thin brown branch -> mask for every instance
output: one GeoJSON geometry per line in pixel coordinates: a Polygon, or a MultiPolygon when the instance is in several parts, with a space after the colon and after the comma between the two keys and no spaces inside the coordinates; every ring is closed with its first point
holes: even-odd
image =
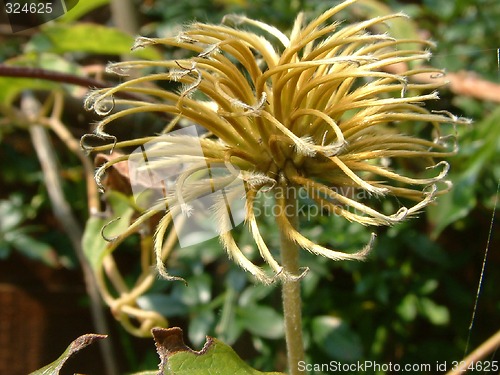
{"type": "Polygon", "coordinates": [[[467,372],[472,363],[473,364],[485,358],[500,347],[500,330],[484,342],[470,354],[465,358],[459,362],[459,366],[446,373],[445,375],[461,375],[467,372]]]}
{"type": "Polygon", "coordinates": [[[444,78],[449,81],[450,89],[453,92],[457,94],[473,97],[478,99],[496,102],[500,102],[500,85],[488,81],[483,79],[473,72],[459,71],[461,72],[447,74],[444,78]]]}
{"type": "Polygon", "coordinates": [[[54,101],[52,113],[48,120],[47,124],[51,129],[74,155],[78,157],[84,169],[84,173],[86,181],[87,191],[87,200],[89,215],[95,215],[99,210],[99,195],[97,187],[94,180],[94,167],[89,157],[85,153],[80,146],[80,142],[72,136],[71,132],[67,128],[61,121],[64,103],[64,98],[62,92],[54,92],[54,101]]]}
{"type": "Polygon", "coordinates": [[[466,71],[460,71],[456,73],[447,73],[442,77],[432,77],[428,74],[424,74],[416,75],[412,78],[416,81],[424,83],[432,83],[436,82],[446,84],[452,92],[458,95],[462,95],[472,97],[481,100],[496,102],[500,102],[500,85],[483,79],[474,72],[466,71]]]}
{"type": "MultiPolygon", "coordinates": [[[[0,64],[0,77],[7,77],[28,78],[39,79],[90,88],[107,88],[116,86],[116,83],[98,80],[88,77],[81,76],[38,68],[33,68],[14,66],[9,66],[4,64],[0,64]]],[[[141,96],[126,92],[117,91],[115,95],[124,99],[137,100],[145,100],[141,96]]]]}
{"type": "MultiPolygon", "coordinates": [[[[434,73],[423,73],[414,75],[410,77],[410,80],[420,83],[434,83],[446,85],[454,94],[472,97],[481,100],[496,102],[500,102],[500,85],[481,78],[477,73],[468,71],[460,71],[456,73],[447,73],[442,76],[438,76],[434,73]]],[[[392,73],[399,74],[405,72],[409,68],[404,64],[395,64],[388,67],[386,70],[392,73]]]]}
{"type": "Polygon", "coordinates": [[[113,86],[113,83],[105,82],[93,79],[89,77],[78,76],[73,74],[65,73],[38,68],[21,67],[17,66],[11,66],[0,64],[0,76],[8,77],[29,78],[34,78],[69,84],[86,87],[104,88],[113,86]]]}

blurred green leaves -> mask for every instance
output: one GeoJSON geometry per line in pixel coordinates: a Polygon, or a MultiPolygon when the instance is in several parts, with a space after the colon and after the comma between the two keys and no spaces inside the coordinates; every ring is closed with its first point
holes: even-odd
{"type": "Polygon", "coordinates": [[[357,333],[350,328],[347,323],[338,318],[330,316],[319,316],[312,319],[312,334],[313,340],[318,346],[322,350],[331,358],[343,362],[354,362],[363,358],[363,348],[361,340],[357,333]]]}
{"type": "MultiPolygon", "coordinates": [[[[50,53],[39,53],[29,52],[8,61],[6,65],[17,67],[37,68],[77,75],[81,75],[82,71],[79,65],[72,62],[56,54],[50,53]]],[[[25,90],[54,90],[61,89],[61,84],[47,80],[28,78],[22,78],[0,77],[0,105],[9,106],[17,98],[18,94],[25,90]]],[[[66,90],[70,92],[75,87],[65,86],[66,90]]]]}
{"type": "MultiPolygon", "coordinates": [[[[274,340],[282,338],[284,334],[283,327],[283,318],[279,311],[268,305],[267,298],[275,289],[271,286],[248,283],[248,276],[240,269],[232,268],[226,279],[226,288],[224,292],[214,298],[211,293],[216,283],[206,272],[186,278],[187,286],[181,283],[173,283],[167,294],[154,292],[141,296],[138,300],[139,306],[144,309],[157,311],[168,318],[179,317],[189,317],[189,324],[187,332],[189,340],[195,345],[199,346],[203,343],[207,335],[216,335],[229,344],[234,344],[244,332],[249,332],[255,337],[274,340]],[[234,279],[240,279],[234,283],[234,279]]],[[[171,272],[175,273],[175,267],[171,272]]]]}
{"type": "MultiPolygon", "coordinates": [[[[441,95],[450,111],[475,119],[471,127],[458,129],[459,154],[450,160],[453,189],[422,214],[420,219],[386,230],[379,230],[375,248],[365,263],[335,263],[301,254],[301,264],[312,270],[303,281],[305,328],[311,360],[318,363],[323,360],[398,359],[416,363],[426,361],[436,347],[443,361],[450,351],[455,361],[463,352],[464,335],[470,316],[480,264],[474,255],[480,254],[479,237],[485,223],[477,223],[477,216],[489,220],[500,173],[500,108],[493,103],[480,102],[469,97],[458,97],[443,89],[441,95]],[[445,349],[439,346],[444,337],[449,346],[445,349]]],[[[258,363],[273,366],[282,349],[277,339],[282,337],[282,317],[274,286],[254,285],[243,272],[219,261],[223,252],[215,239],[200,245],[174,251],[168,263],[169,271],[186,279],[189,284],[158,282],[150,293],[138,299],[140,308],[157,311],[169,318],[175,318],[185,325],[188,337],[194,345],[202,345],[206,335],[215,335],[230,345],[243,345],[258,363]]],[[[500,37],[498,22],[500,11],[496,0],[474,0],[405,2],[389,0],[382,3],[361,0],[354,17],[373,16],[401,10],[411,14],[415,23],[391,23],[389,32],[400,37],[436,39],[438,47],[430,64],[452,71],[466,69],[498,83],[499,79],[496,51],[500,37]]],[[[129,54],[133,39],[109,27],[87,23],[71,23],[88,12],[105,4],[110,0],[87,0],[79,2],[67,15],[44,27],[24,44],[20,54],[6,63],[13,65],[49,69],[83,76],[82,66],[92,58],[117,59],[118,55],[129,54]]],[[[169,3],[165,1],[143,2],[141,8],[150,23],[147,29],[158,36],[194,19],[218,22],[224,14],[243,11],[251,16],[290,27],[297,8],[307,11],[327,6],[323,1],[268,1],[194,0],[186,2],[169,3]]],[[[40,226],[34,224],[33,206],[19,195],[9,195],[0,201],[0,257],[4,258],[14,251],[53,266],[57,261],[56,251],[44,237],[40,226]]],[[[301,232],[323,244],[346,251],[356,251],[368,241],[371,230],[331,217],[319,217],[317,221],[302,223],[301,232]]],[[[23,191],[33,182],[33,172],[4,140],[5,128],[0,129],[5,155],[2,167],[2,180],[23,191]]],[[[0,103],[7,106],[14,102],[18,93],[25,89],[52,90],[63,86],[41,80],[5,78],[0,79],[0,103]]],[[[84,246],[94,267],[99,266],[109,244],[102,238],[100,230],[110,219],[90,218],[85,231],[84,246]]],[[[133,211],[127,197],[110,194],[113,218],[121,218],[104,229],[108,237],[121,233],[130,223],[133,211]]],[[[486,281],[483,322],[499,314],[498,275],[490,274],[490,281],[486,281]]],[[[272,217],[263,217],[262,234],[276,250],[278,240],[272,217]]],[[[138,50],[136,57],[160,59],[161,55],[155,49],[138,50]]],[[[252,243],[243,231],[239,239],[245,246],[252,243]]],[[[474,332],[479,341],[487,327],[474,332]]],[[[255,247],[248,250],[257,254],[255,247]]]]}
{"type": "Polygon", "coordinates": [[[237,317],[239,318],[238,323],[242,325],[247,330],[253,334],[253,335],[269,339],[278,339],[284,337],[283,323],[283,319],[281,315],[271,307],[255,305],[251,305],[247,307],[238,309],[237,317]]]}
{"type": "Polygon", "coordinates": [[[429,295],[438,287],[438,282],[435,280],[427,280],[420,288],[406,295],[401,301],[397,307],[396,310],[403,320],[410,322],[414,321],[419,314],[434,325],[444,325],[449,323],[450,319],[450,314],[448,308],[438,304],[431,299],[429,295]]]}
{"type": "Polygon", "coordinates": [[[58,375],[66,362],[77,352],[94,343],[95,341],[103,339],[107,336],[103,335],[91,334],[87,334],[77,338],[72,342],[58,359],[46,366],[38,370],[31,373],[30,375],[58,375]]]}
{"type": "MultiPolygon", "coordinates": [[[[134,37],[131,36],[114,28],[92,23],[60,24],[57,23],[44,26],[41,33],[35,35],[26,47],[27,51],[39,52],[48,52],[60,54],[69,53],[84,53],[95,54],[116,55],[131,54],[131,46],[134,44],[134,37]]],[[[145,48],[132,52],[132,54],[138,58],[149,59],[160,59],[161,57],[157,51],[151,48],[145,48]]]]}
{"type": "Polygon", "coordinates": [[[202,350],[195,352],[184,344],[182,337],[182,331],[178,328],[171,329],[153,329],[153,333],[156,343],[157,351],[161,359],[160,372],[165,375],[203,375],[207,374],[230,375],[262,375],[266,374],[273,375],[283,375],[285,374],[275,372],[271,373],[263,373],[252,368],[241,359],[231,347],[220,341],[215,338],[207,338],[207,341],[202,350]]]}
{"type": "Polygon", "coordinates": [[[40,232],[42,228],[38,225],[24,224],[30,218],[28,212],[32,209],[23,203],[19,195],[12,195],[9,200],[0,200],[0,259],[6,259],[12,251],[17,251],[27,257],[33,259],[43,262],[47,265],[55,267],[59,265],[58,256],[54,248],[45,242],[37,238],[36,234],[40,232]]]}
{"type": "Polygon", "coordinates": [[[495,192],[496,185],[495,181],[500,181],[500,107],[497,107],[491,114],[474,124],[472,129],[460,132],[464,135],[459,140],[461,147],[459,154],[452,162],[453,167],[451,176],[454,186],[451,193],[439,198],[438,205],[429,208],[429,217],[433,226],[432,237],[436,238],[448,225],[466,217],[478,202],[478,196],[485,199],[484,204],[488,205],[487,201],[495,192]],[[490,180],[489,191],[485,191],[485,186],[480,182],[490,180]]]}
{"type": "MultiPolygon", "coordinates": [[[[134,37],[112,27],[91,23],[68,23],[53,22],[43,25],[39,33],[35,33],[31,39],[24,44],[22,53],[4,63],[9,66],[19,67],[36,68],[82,76],[85,74],[78,60],[83,58],[87,55],[107,55],[112,56],[129,55],[143,59],[161,59],[161,54],[152,47],[142,48],[131,52],[131,47],[134,43],[134,37]]],[[[72,87],[41,79],[0,77],[0,104],[7,106],[13,102],[19,93],[25,90],[53,90],[63,87],[70,91],[72,87]]],[[[81,12],[90,10],[103,4],[103,1],[95,1],[82,8],[80,4],[87,2],[80,1],[78,5],[67,14],[72,13],[77,7],[81,12]]]]}
{"type": "Polygon", "coordinates": [[[73,7],[64,15],[57,20],[60,22],[69,22],[77,20],[83,16],[96,9],[100,7],[108,4],[110,0],[83,0],[85,1],[80,1],[73,7]]]}
{"type": "Polygon", "coordinates": [[[105,239],[103,235],[107,238],[111,238],[119,235],[129,227],[134,210],[131,205],[129,198],[122,194],[115,191],[111,191],[107,193],[107,199],[110,205],[113,214],[113,218],[90,217],[87,221],[82,240],[83,250],[90,264],[95,272],[100,269],[104,257],[110,249],[110,242],[105,239]]]}
{"type": "Polygon", "coordinates": [[[216,339],[212,339],[210,345],[200,354],[189,351],[179,351],[169,356],[168,364],[163,371],[163,375],[204,375],[208,374],[229,375],[284,375],[283,373],[271,372],[264,372],[258,371],[252,368],[241,359],[231,347],[216,339]]]}

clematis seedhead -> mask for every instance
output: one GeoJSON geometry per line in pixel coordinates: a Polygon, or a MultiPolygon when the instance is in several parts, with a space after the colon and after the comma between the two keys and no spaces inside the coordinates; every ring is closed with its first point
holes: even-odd
{"type": "MultiPolygon", "coordinates": [[[[149,171],[161,171],[176,165],[184,165],[168,190],[146,208],[146,213],[166,211],[157,228],[155,245],[159,272],[168,278],[161,258],[163,239],[169,227],[179,216],[189,223],[195,202],[217,190],[224,190],[224,199],[214,199],[211,209],[221,242],[230,257],[264,283],[298,276],[285,274],[261,234],[256,207],[260,193],[270,194],[276,208],[276,222],[281,233],[305,250],[334,260],[363,259],[371,248],[373,240],[359,252],[347,253],[322,246],[302,234],[291,218],[298,215],[288,212],[291,191],[300,191],[321,208],[320,213],[339,215],[350,221],[372,226],[392,225],[416,215],[439,195],[449,190],[451,184],[445,179],[450,166],[445,159],[458,151],[453,126],[470,122],[448,112],[427,110],[428,102],[437,102],[440,83],[416,83],[412,78],[418,74],[443,75],[441,70],[422,66],[431,56],[432,41],[397,39],[390,35],[390,29],[378,27],[393,19],[407,18],[403,13],[392,14],[354,23],[344,23],[334,20],[337,13],[353,4],[355,0],[341,3],[306,23],[304,14],[299,14],[290,33],[285,33],[268,24],[242,16],[229,15],[219,24],[192,23],[175,36],[162,38],[138,38],[133,48],[155,45],[165,47],[178,57],[161,61],[131,61],[109,64],[108,71],[123,75],[137,69],[154,68],[154,72],[131,79],[111,89],[96,90],[88,96],[86,105],[105,117],[97,124],[95,135],[109,140],[107,125],[123,117],[142,112],[160,113],[170,118],[160,138],[150,137],[115,143],[107,147],[142,147],[150,141],[157,142],[150,155],[149,171]],[[271,275],[248,259],[232,235],[233,222],[227,211],[232,202],[244,200],[243,217],[262,258],[272,270],[271,275]],[[401,206],[394,213],[383,212],[377,203],[385,199],[392,200],[401,206]],[[199,130],[196,135],[175,135],[176,131],[195,125],[199,130]],[[224,166],[228,173],[216,176],[208,172],[210,165],[224,166]],[[119,92],[127,92],[145,100],[120,99],[119,92]],[[409,67],[396,74],[393,66],[409,67]],[[160,88],[162,83],[170,83],[172,90],[160,88]]],[[[98,177],[114,163],[109,162],[98,170],[98,177]]]]}

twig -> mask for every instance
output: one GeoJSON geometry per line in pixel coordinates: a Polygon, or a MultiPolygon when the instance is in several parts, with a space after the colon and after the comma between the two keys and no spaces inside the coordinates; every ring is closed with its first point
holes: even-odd
{"type": "Polygon", "coordinates": [[[86,87],[105,88],[114,86],[114,84],[112,83],[96,80],[89,77],[85,77],[72,74],[38,68],[21,67],[17,66],[11,66],[0,64],[0,76],[26,78],[36,78],[40,79],[86,87]]]}
{"type": "Polygon", "coordinates": [[[94,167],[89,157],[84,152],[80,146],[79,141],[74,138],[71,133],[60,120],[64,109],[64,98],[62,92],[54,92],[54,101],[52,113],[47,124],[51,129],[66,146],[66,147],[78,157],[83,167],[86,180],[87,192],[87,202],[90,215],[94,215],[99,212],[99,193],[94,180],[94,167]]]}
{"type": "MultiPolygon", "coordinates": [[[[83,252],[81,241],[83,234],[81,227],[71,210],[71,208],[64,196],[58,170],[56,158],[49,140],[47,131],[43,126],[38,124],[30,127],[30,132],[33,144],[42,168],[44,179],[47,189],[53,212],[71,241],[82,268],[86,289],[90,298],[91,312],[94,325],[99,332],[108,333],[109,330],[103,308],[96,282],[89,264],[83,252]]],[[[118,368],[112,348],[111,341],[107,340],[101,342],[101,350],[108,375],[118,375],[118,368]]],[[[41,107],[34,97],[29,93],[25,93],[22,98],[21,103],[21,107],[28,117],[36,121],[41,107]]]]}
{"type": "MultiPolygon", "coordinates": [[[[115,87],[114,83],[105,81],[97,80],[89,77],[85,77],[72,74],[38,68],[33,68],[13,66],[9,66],[4,64],[0,64],[0,77],[33,78],[85,87],[90,88],[106,88],[115,87]]],[[[117,91],[114,95],[123,99],[138,100],[144,100],[144,97],[129,92],[117,91]]]]}
{"type": "Polygon", "coordinates": [[[461,361],[459,366],[446,373],[445,375],[461,375],[468,371],[469,367],[474,363],[486,357],[490,353],[496,350],[500,345],[500,330],[484,342],[470,354],[465,358],[461,361]]]}
{"type": "Polygon", "coordinates": [[[136,11],[135,6],[132,1],[128,0],[111,0],[110,4],[112,15],[112,19],[115,25],[118,29],[127,33],[135,37],[138,32],[139,28],[137,17],[138,12],[136,11]]]}
{"type": "MultiPolygon", "coordinates": [[[[447,84],[449,89],[454,93],[458,95],[462,95],[476,98],[481,100],[485,100],[495,102],[500,102],[500,85],[486,80],[478,76],[475,72],[465,71],[460,71],[456,73],[446,73],[445,75],[437,77],[435,73],[425,73],[413,75],[409,77],[411,81],[422,83],[438,83],[447,84]]],[[[401,64],[396,64],[386,67],[386,70],[392,73],[399,74],[409,70],[405,63],[401,64]]],[[[425,66],[421,68],[429,68],[425,66]]]]}
{"type": "Polygon", "coordinates": [[[449,81],[450,89],[453,92],[457,94],[474,97],[478,99],[496,102],[500,102],[500,85],[488,81],[483,79],[473,72],[462,71],[455,73],[448,73],[443,79],[449,81]]]}

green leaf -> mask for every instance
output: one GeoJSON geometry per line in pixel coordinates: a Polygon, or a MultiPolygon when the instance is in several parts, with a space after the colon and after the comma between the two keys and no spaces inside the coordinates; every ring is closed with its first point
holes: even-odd
{"type": "Polygon", "coordinates": [[[78,65],[56,54],[48,52],[28,52],[9,60],[10,65],[39,68],[78,75],[79,74],[83,74],[82,68],[78,65]]]}
{"type": "Polygon", "coordinates": [[[5,259],[13,249],[32,259],[41,261],[47,265],[53,267],[59,265],[57,252],[49,245],[30,236],[30,233],[37,231],[39,228],[33,225],[21,226],[22,222],[28,218],[19,196],[13,196],[8,200],[4,200],[0,201],[0,258],[5,259]]]}
{"type": "Polygon", "coordinates": [[[434,225],[431,235],[431,239],[436,239],[443,230],[449,225],[467,216],[470,211],[476,206],[477,202],[475,194],[476,189],[475,184],[471,179],[472,176],[462,175],[461,177],[452,182],[454,185],[452,191],[437,199],[437,205],[428,207],[430,220],[434,225]]]}
{"type": "Polygon", "coordinates": [[[0,232],[4,233],[14,229],[16,227],[26,218],[22,210],[22,203],[18,197],[13,197],[8,200],[4,200],[0,201],[0,232]]]}
{"type": "Polygon", "coordinates": [[[181,300],[180,296],[176,294],[171,295],[167,295],[156,293],[151,293],[139,297],[137,300],[137,303],[141,309],[146,310],[155,311],[166,317],[184,316],[187,315],[189,310],[185,303],[181,300]]]}
{"type": "Polygon", "coordinates": [[[196,313],[195,315],[191,317],[189,324],[189,340],[195,345],[201,345],[205,339],[209,331],[213,327],[215,320],[215,316],[212,310],[205,309],[196,313]]]}
{"type": "Polygon", "coordinates": [[[207,341],[204,346],[200,351],[195,351],[185,345],[182,336],[182,330],[179,328],[172,328],[166,329],[156,328],[152,330],[156,344],[157,350],[161,360],[160,369],[164,375],[205,375],[209,374],[226,375],[259,375],[263,374],[272,375],[284,375],[283,373],[273,372],[261,372],[252,368],[247,364],[236,354],[232,348],[215,338],[207,337],[207,341]]]}
{"type": "Polygon", "coordinates": [[[431,294],[433,292],[438,288],[439,284],[439,282],[435,279],[429,279],[424,282],[424,283],[419,289],[420,294],[425,295],[431,294]]]}
{"type": "MultiPolygon", "coordinates": [[[[389,35],[399,39],[421,39],[418,32],[419,30],[416,23],[410,19],[399,17],[386,21],[385,24],[389,26],[389,35]]],[[[366,19],[383,16],[396,13],[389,6],[377,0],[364,0],[363,2],[359,2],[358,7],[352,10],[352,12],[366,19]]],[[[376,26],[377,31],[382,33],[388,31],[382,26],[376,26]]],[[[401,48],[411,48],[412,44],[401,45],[401,48]]]]}
{"type": "Polygon", "coordinates": [[[313,341],[329,356],[337,360],[345,362],[353,362],[360,359],[363,353],[363,348],[360,337],[344,322],[338,318],[331,316],[321,316],[313,319],[312,323],[313,341]]]}
{"type": "Polygon", "coordinates": [[[450,319],[449,311],[447,307],[438,305],[433,301],[427,298],[420,298],[420,309],[423,316],[427,317],[428,320],[435,325],[444,325],[448,323],[450,319]]]}
{"type": "Polygon", "coordinates": [[[57,360],[46,366],[38,370],[31,373],[30,375],[58,375],[65,363],[69,358],[77,352],[91,344],[97,340],[102,339],[107,337],[106,335],[90,334],[85,335],[81,336],[75,340],[69,345],[65,351],[57,360]]]}
{"type": "Polygon", "coordinates": [[[413,294],[407,294],[403,299],[396,309],[397,313],[400,315],[403,320],[409,322],[414,320],[417,314],[418,310],[418,298],[413,294]]]}
{"type": "Polygon", "coordinates": [[[19,93],[25,90],[52,90],[57,89],[58,85],[52,82],[33,79],[27,78],[22,78],[0,77],[0,104],[8,106],[14,101],[19,93]]]}
{"type": "MultiPolygon", "coordinates": [[[[6,62],[7,65],[14,66],[44,69],[77,75],[83,75],[82,71],[80,67],[57,55],[50,53],[35,53],[31,52],[19,56],[6,62]]],[[[46,80],[29,78],[0,77],[0,103],[9,106],[16,98],[19,93],[25,90],[55,90],[62,87],[69,89],[75,87],[68,85],[64,85],[46,80]]]]}
{"type": "Polygon", "coordinates": [[[254,284],[256,285],[251,285],[244,289],[240,296],[239,301],[239,305],[243,307],[247,306],[254,305],[259,301],[263,299],[273,292],[274,288],[273,286],[261,284],[254,284]]]}
{"type": "Polygon", "coordinates": [[[58,22],[70,22],[79,19],[83,16],[95,9],[108,4],[110,0],[81,0],[63,16],[58,18],[58,22]]]}
{"type": "Polygon", "coordinates": [[[444,0],[424,0],[424,5],[429,8],[431,13],[439,16],[439,18],[445,20],[451,18],[455,11],[456,2],[452,1],[444,0]]]}
{"type": "Polygon", "coordinates": [[[15,249],[27,257],[36,260],[41,261],[47,265],[53,267],[58,266],[58,258],[57,253],[54,248],[49,245],[24,234],[18,233],[13,239],[10,243],[15,249]]]}
{"type": "Polygon", "coordinates": [[[102,261],[108,249],[110,242],[106,241],[101,234],[102,228],[106,226],[106,236],[111,237],[116,236],[124,232],[129,226],[134,210],[131,206],[128,198],[124,195],[115,191],[111,191],[107,193],[107,199],[114,215],[113,218],[104,219],[97,217],[91,217],[87,220],[82,240],[83,250],[93,269],[97,270],[101,267],[102,261]]]}
{"type": "Polygon", "coordinates": [[[7,259],[10,255],[12,251],[12,249],[9,243],[10,242],[5,241],[1,236],[0,239],[0,260],[2,260],[7,259]]]}
{"type": "Polygon", "coordinates": [[[451,192],[443,196],[438,198],[438,205],[429,207],[429,220],[434,226],[431,237],[435,239],[447,226],[467,216],[470,211],[475,207],[477,203],[476,192],[481,184],[478,183],[480,175],[493,166],[498,166],[500,163],[500,126],[497,125],[500,121],[500,108],[497,108],[495,111],[480,123],[473,125],[479,131],[473,135],[475,139],[469,141],[478,146],[470,151],[470,155],[461,166],[462,170],[453,177],[453,188],[451,192]]]}
{"type": "Polygon", "coordinates": [[[243,308],[238,308],[237,313],[237,319],[239,324],[256,336],[272,339],[278,339],[284,337],[284,326],[283,317],[273,309],[271,307],[259,305],[253,305],[251,306],[247,306],[243,308]]]}
{"type": "Polygon", "coordinates": [[[108,244],[109,243],[102,238],[101,231],[106,222],[105,220],[97,217],[90,217],[87,221],[85,227],[84,233],[82,239],[82,246],[85,254],[90,263],[91,267],[96,271],[101,268],[100,267],[108,244]]]}
{"type": "Polygon", "coordinates": [[[154,60],[161,59],[161,55],[153,48],[149,47],[131,52],[134,41],[133,37],[117,29],[92,23],[64,24],[53,23],[44,26],[41,33],[32,38],[26,47],[28,51],[43,52],[50,52],[59,54],[70,53],[85,53],[111,55],[116,55],[131,54],[137,57],[154,60]]]}
{"type": "Polygon", "coordinates": [[[212,294],[211,293],[212,279],[206,274],[200,274],[192,277],[187,280],[188,285],[183,292],[181,297],[184,304],[188,306],[206,305],[211,299],[212,294]]]}

